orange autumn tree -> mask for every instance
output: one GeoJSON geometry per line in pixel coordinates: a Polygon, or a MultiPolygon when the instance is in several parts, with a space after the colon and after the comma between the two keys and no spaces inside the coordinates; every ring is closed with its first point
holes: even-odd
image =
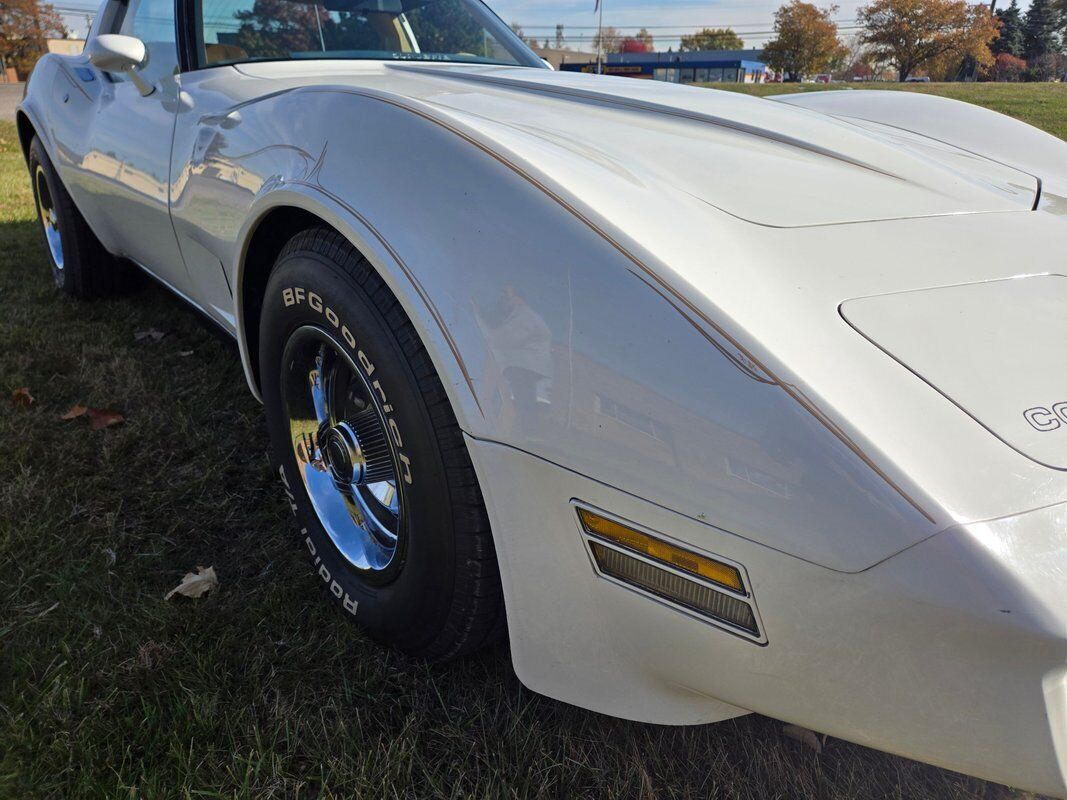
{"type": "Polygon", "coordinates": [[[832,16],[837,10],[836,5],[823,10],[801,0],[794,0],[778,9],[775,16],[775,39],[768,43],[764,50],[764,57],[769,65],[792,80],[801,80],[805,76],[829,71],[847,55],[847,49],[840,41],[836,24],[832,21],[832,16]]]}
{"type": "Polygon", "coordinates": [[[858,10],[858,19],[865,29],[862,41],[871,46],[873,54],[899,71],[899,80],[903,82],[918,68],[928,65],[943,66],[947,60],[973,58],[980,66],[990,66],[994,60],[990,45],[999,35],[999,24],[985,5],[971,6],[964,0],[876,0],[858,10]]]}
{"type": "Polygon", "coordinates": [[[61,17],[50,4],[38,5],[37,0],[0,0],[0,55],[7,66],[16,66],[21,73],[27,73],[46,50],[46,39],[66,37],[66,30],[61,17]]]}

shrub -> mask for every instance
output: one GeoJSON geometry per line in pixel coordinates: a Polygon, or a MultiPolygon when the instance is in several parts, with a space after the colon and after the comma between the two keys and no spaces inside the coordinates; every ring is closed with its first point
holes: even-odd
{"type": "Polygon", "coordinates": [[[1004,52],[997,55],[995,63],[992,71],[994,80],[1002,82],[1017,82],[1023,79],[1028,67],[1027,63],[1024,59],[1018,58],[1008,53],[1004,52]]]}

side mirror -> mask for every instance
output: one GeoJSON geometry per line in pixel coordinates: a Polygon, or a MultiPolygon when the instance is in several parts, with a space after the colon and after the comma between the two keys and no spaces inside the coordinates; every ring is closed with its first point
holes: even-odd
{"type": "Polygon", "coordinates": [[[145,44],[138,38],[117,34],[103,34],[95,37],[89,42],[86,48],[90,63],[102,71],[127,74],[143,96],[147,96],[154,91],[154,87],[148,83],[136,72],[148,62],[148,54],[145,44]]]}

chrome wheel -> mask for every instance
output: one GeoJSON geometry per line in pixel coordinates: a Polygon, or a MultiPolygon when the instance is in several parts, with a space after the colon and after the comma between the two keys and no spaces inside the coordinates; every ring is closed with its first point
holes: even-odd
{"type": "Polygon", "coordinates": [[[47,181],[43,166],[38,163],[35,173],[35,185],[39,214],[44,230],[45,237],[56,269],[63,270],[64,266],[63,248],[59,227],[58,214],[47,181]]]}
{"type": "Polygon", "coordinates": [[[378,397],[341,345],[326,332],[308,325],[297,330],[288,341],[283,355],[282,396],[297,467],[317,516],[335,546],[352,567],[378,579],[396,572],[404,542],[405,512],[403,490],[397,485],[397,459],[378,397]]]}

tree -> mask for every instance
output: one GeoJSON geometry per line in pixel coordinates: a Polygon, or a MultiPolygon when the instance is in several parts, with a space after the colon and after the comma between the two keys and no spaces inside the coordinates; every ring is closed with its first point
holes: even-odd
{"type": "Polygon", "coordinates": [[[722,28],[712,29],[706,28],[694,34],[682,36],[679,51],[684,52],[728,50],[739,50],[744,48],[744,41],[731,28],[722,28]]]}
{"type": "MultiPolygon", "coordinates": [[[[1067,0],[1054,0],[1054,9],[1060,20],[1060,28],[1064,33],[1065,41],[1067,38],[1067,0]]],[[[1067,45],[1067,41],[1063,42],[1067,45]]]]}
{"type": "Polygon", "coordinates": [[[232,16],[239,22],[239,28],[232,42],[253,57],[274,58],[288,58],[290,53],[324,49],[323,44],[330,21],[329,16],[321,7],[293,3],[282,0],[255,0],[252,8],[235,11],[232,16]],[[319,38],[320,23],[323,31],[323,43],[319,38]]]}
{"type": "Polygon", "coordinates": [[[939,65],[970,58],[979,66],[990,66],[994,59],[989,45],[998,37],[999,23],[985,5],[971,6],[964,0],[875,0],[871,4],[860,8],[858,12],[859,21],[865,28],[864,41],[872,46],[873,52],[898,70],[899,79],[902,83],[918,68],[931,63],[939,65]]]}
{"type": "Polygon", "coordinates": [[[0,55],[6,65],[13,66],[22,73],[29,72],[38,58],[46,52],[47,46],[45,40],[49,38],[63,38],[68,34],[61,17],[50,4],[38,5],[36,0],[1,0],[0,5],[0,55]]]}
{"type": "Polygon", "coordinates": [[[790,80],[800,80],[806,75],[827,72],[847,55],[847,50],[839,39],[836,25],[831,18],[837,10],[836,5],[823,10],[801,0],[793,0],[779,9],[775,16],[775,39],[767,44],[763,54],[767,62],[773,69],[783,73],[790,80]]]}
{"type": "Polygon", "coordinates": [[[1044,55],[1036,57],[1028,62],[1028,68],[1024,77],[1029,81],[1045,82],[1050,81],[1056,78],[1059,72],[1059,60],[1056,54],[1049,53],[1044,55]]]}
{"type": "Polygon", "coordinates": [[[1019,82],[1024,76],[1027,69],[1027,62],[1006,52],[997,54],[992,74],[994,80],[1000,82],[1019,82]]]}
{"type": "Polygon", "coordinates": [[[653,52],[655,48],[653,35],[646,28],[642,27],[635,36],[635,38],[643,42],[646,47],[646,52],[653,52]]]}
{"type": "Polygon", "coordinates": [[[996,11],[997,18],[1000,23],[1000,37],[993,43],[992,50],[996,55],[1007,54],[1020,59],[1024,53],[1023,18],[1017,0],[1013,0],[1008,8],[996,11]]]}
{"type": "MultiPolygon", "coordinates": [[[[442,0],[438,2],[427,3],[407,11],[405,15],[408,24],[412,29],[423,53],[467,53],[490,58],[494,55],[494,44],[484,35],[482,25],[471,15],[463,12],[457,0],[442,0]]],[[[365,18],[357,12],[343,12],[341,16],[342,22],[349,21],[367,27],[365,18]]],[[[345,44],[337,49],[352,49],[352,44],[345,44]]],[[[381,49],[381,43],[374,48],[381,49]]]]}
{"type": "Polygon", "coordinates": [[[595,53],[598,49],[598,45],[602,44],[602,51],[605,53],[613,53],[618,52],[619,44],[622,38],[616,29],[610,26],[605,26],[593,37],[592,44],[592,48],[595,53]]]}
{"type": "Polygon", "coordinates": [[[860,35],[854,35],[844,38],[842,42],[845,52],[843,57],[840,61],[840,72],[838,77],[848,80],[858,79],[869,80],[875,76],[876,72],[872,57],[867,46],[860,35]]]}
{"type": "MultiPolygon", "coordinates": [[[[520,24],[516,22],[512,22],[509,26],[515,35],[527,44],[533,48],[537,48],[541,46],[535,37],[527,37],[523,29],[520,24]]],[[[432,3],[426,5],[431,7],[437,4],[432,4],[432,3]]]]}
{"type": "Polygon", "coordinates": [[[1057,53],[1059,45],[1057,33],[1061,20],[1049,0],[1033,0],[1025,17],[1023,28],[1023,55],[1028,62],[1032,62],[1044,56],[1057,53]]]}
{"type": "Polygon", "coordinates": [[[623,53],[645,53],[649,52],[649,48],[646,42],[636,37],[625,37],[619,43],[619,48],[618,52],[623,53]]]}

